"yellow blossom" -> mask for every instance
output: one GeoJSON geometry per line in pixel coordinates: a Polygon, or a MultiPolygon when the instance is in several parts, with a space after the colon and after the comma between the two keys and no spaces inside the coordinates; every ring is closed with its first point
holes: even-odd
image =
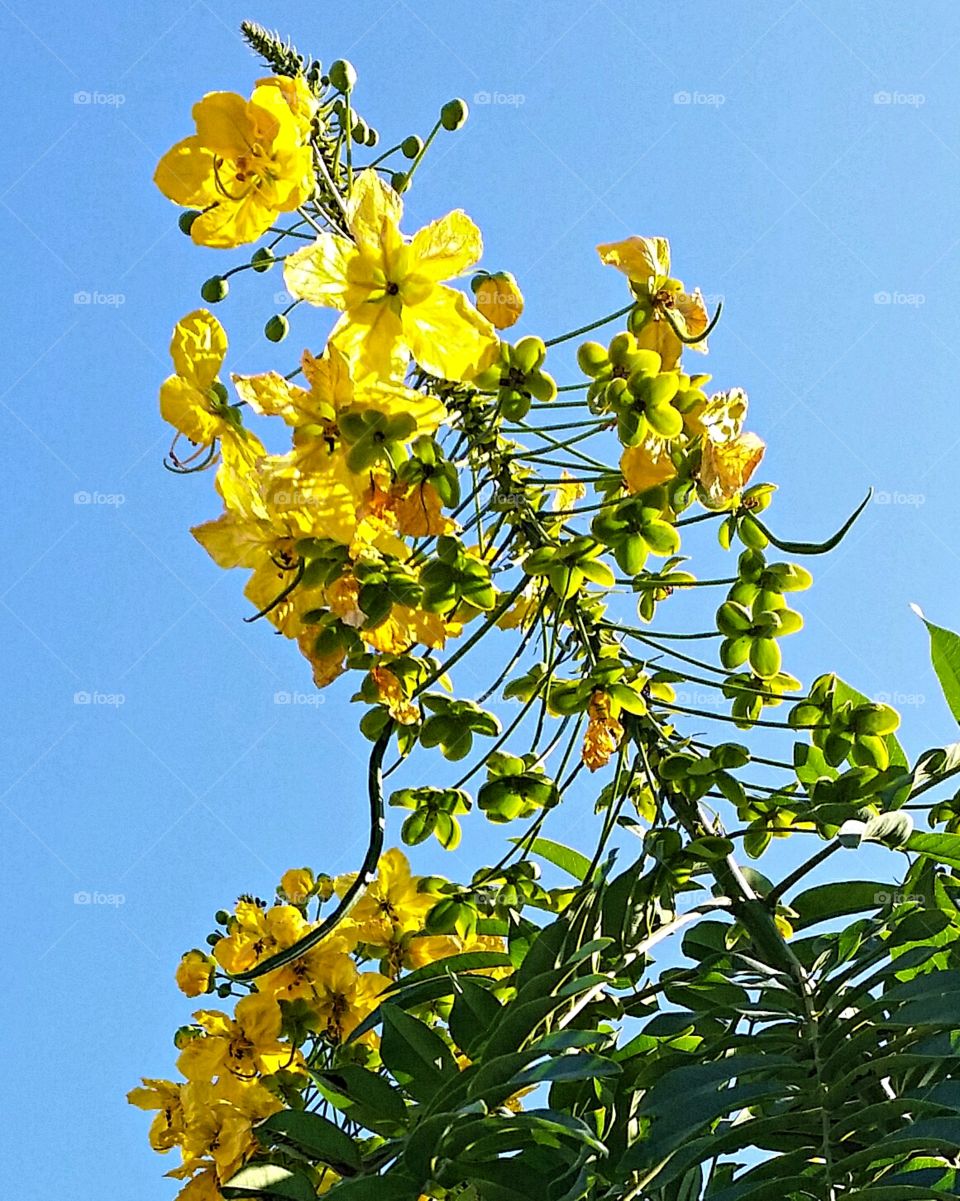
{"type": "Polygon", "coordinates": [[[297,869],[290,869],[283,874],[280,883],[280,893],[291,903],[298,906],[304,904],[313,893],[316,882],[312,870],[305,867],[297,869]]]}
{"type": "Polygon", "coordinates": [[[582,759],[591,772],[606,765],[619,746],[624,732],[623,725],[613,713],[610,697],[600,690],[594,692],[588,706],[588,726],[585,734],[582,752],[582,759]]]}
{"type": "Polygon", "coordinates": [[[185,1125],[183,1152],[186,1163],[209,1156],[213,1160],[219,1180],[228,1180],[257,1149],[259,1145],[253,1132],[253,1124],[283,1108],[283,1103],[255,1081],[225,1089],[205,1081],[189,1081],[181,1089],[185,1125]]]}
{"type": "Polygon", "coordinates": [[[212,981],[216,967],[215,961],[202,951],[195,949],[184,953],[176,971],[176,982],[181,991],[188,997],[195,997],[210,991],[212,981]]]}
{"type": "Polygon", "coordinates": [[[370,676],[376,688],[378,698],[386,707],[391,717],[401,725],[415,725],[420,717],[419,707],[410,700],[404,692],[399,678],[384,665],[377,663],[370,669],[370,676]]]}
{"type": "MultiPolygon", "coordinates": [[[[685,345],[677,335],[674,325],[686,338],[694,338],[702,334],[709,326],[709,318],[699,288],[692,293],[686,292],[682,283],[670,277],[670,247],[668,239],[633,236],[619,242],[598,245],[597,249],[602,261],[617,268],[628,277],[633,292],[643,308],[649,312],[649,318],[636,333],[637,347],[654,351],[661,355],[663,371],[676,369],[685,345]]],[[[703,353],[707,352],[706,340],[692,343],[692,348],[703,353]]]]}
{"type": "MultiPolygon", "coordinates": [[[[344,1042],[356,1028],[377,1006],[381,993],[392,984],[389,979],[375,972],[359,972],[352,958],[344,954],[327,956],[322,971],[312,980],[312,996],[309,1001],[315,1029],[336,1043],[344,1042]]],[[[371,1041],[372,1033],[364,1041],[371,1041]]]]}
{"type": "Polygon", "coordinates": [[[249,1080],[259,1074],[268,1075],[290,1066],[299,1060],[299,1054],[293,1047],[280,1041],[281,1015],[277,1001],[271,996],[254,992],[237,1002],[233,1019],[221,1011],[200,1009],[194,1016],[204,1032],[204,1036],[191,1039],[184,1046],[177,1061],[177,1067],[188,1080],[210,1081],[230,1073],[242,1080],[249,1080]]]}
{"type": "Polygon", "coordinates": [[[204,1169],[191,1179],[177,1195],[174,1201],[222,1201],[222,1195],[219,1189],[217,1173],[214,1167],[204,1169]]]}
{"type": "MultiPolygon", "coordinates": [[[[392,848],[381,857],[376,878],[353,908],[351,915],[360,941],[384,947],[393,939],[396,932],[403,933],[419,931],[427,914],[437,901],[436,895],[418,891],[418,878],[412,876],[408,860],[400,849],[392,848]]],[[[342,896],[354,880],[355,876],[341,876],[336,879],[337,893],[342,896]]]]}
{"type": "Polygon", "coordinates": [[[359,375],[373,374],[387,379],[400,375],[410,356],[429,373],[453,380],[464,380],[492,365],[500,351],[494,327],[460,293],[442,282],[466,272],[482,254],[482,236],[472,221],[459,209],[421,229],[408,241],[400,231],[403,202],[371,169],[358,176],[348,203],[346,221],[351,238],[325,232],[311,245],[291,255],[284,266],[287,289],[295,297],[343,312],[329,339],[348,358],[359,375]]]}
{"type": "Polygon", "coordinates": [[[743,390],[736,389],[713,396],[696,416],[697,426],[703,433],[699,479],[702,500],[707,507],[721,509],[728,505],[746,485],[763,457],[766,445],[757,435],[743,430],[749,400],[743,390]]]}
{"type": "Polygon", "coordinates": [[[293,212],[309,198],[314,188],[312,151],[310,145],[311,99],[304,83],[269,81],[258,83],[249,101],[232,92],[216,92],[208,94],[192,108],[197,133],[177,143],[160,161],[153,179],[162,193],[177,204],[203,210],[190,227],[195,244],[225,248],[255,241],[272,225],[279,212],[293,212]]]}
{"type": "Polygon", "coordinates": [[[513,275],[508,272],[496,272],[474,281],[473,287],[476,305],[479,311],[499,330],[510,328],[519,320],[524,308],[524,298],[513,275]]]}
{"type": "Polygon", "coordinates": [[[157,1115],[151,1125],[148,1138],[151,1146],[157,1152],[164,1153],[181,1142],[184,1130],[184,1120],[180,1084],[164,1080],[143,1078],[141,1087],[134,1088],[127,1095],[127,1101],[138,1108],[148,1111],[157,1110],[157,1115]]]}
{"type": "Polygon", "coordinates": [[[310,927],[299,909],[289,905],[274,906],[269,911],[252,901],[240,900],[228,924],[228,935],[218,941],[213,949],[216,960],[227,973],[234,974],[247,971],[260,961],[296,942],[310,927]]]}
{"type": "Polygon", "coordinates": [[[664,439],[657,437],[649,437],[638,445],[626,448],[621,458],[620,467],[628,490],[631,494],[640,493],[666,482],[676,477],[677,470],[671,458],[668,446],[664,439]]]}
{"type": "Polygon", "coordinates": [[[435,487],[427,481],[407,487],[398,484],[391,491],[390,509],[396,516],[399,532],[410,537],[442,536],[454,532],[457,523],[443,515],[441,499],[435,487]]]}

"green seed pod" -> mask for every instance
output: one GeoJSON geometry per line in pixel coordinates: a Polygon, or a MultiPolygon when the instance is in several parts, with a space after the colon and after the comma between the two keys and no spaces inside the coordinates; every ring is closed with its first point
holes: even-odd
{"type": "Polygon", "coordinates": [[[403,155],[407,158],[413,160],[422,152],[424,144],[422,139],[416,135],[410,135],[403,140],[400,148],[403,155]]]}
{"type": "Polygon", "coordinates": [[[874,735],[881,736],[892,734],[898,727],[900,723],[899,714],[890,706],[880,703],[871,703],[858,706],[854,711],[853,718],[853,729],[859,735],[874,735]]]}
{"type": "Polygon", "coordinates": [[[762,678],[767,679],[776,675],[780,671],[782,660],[779,644],[774,638],[759,637],[753,640],[750,647],[749,656],[750,664],[756,674],[762,678]]]}
{"type": "Polygon", "coordinates": [[[652,309],[645,305],[637,305],[629,313],[627,319],[627,326],[631,334],[638,335],[647,324],[652,314],[652,309]]]}
{"type": "Polygon", "coordinates": [[[546,346],[541,338],[534,336],[529,336],[521,339],[512,348],[512,360],[517,369],[526,374],[532,372],[541,366],[546,356],[546,346]]]}
{"type": "Polygon", "coordinates": [[[719,650],[719,657],[722,664],[727,670],[735,670],[746,662],[750,654],[753,643],[749,636],[743,635],[735,638],[726,638],[721,644],[719,650]]]}
{"type": "Polygon", "coordinates": [[[580,345],[577,352],[577,362],[582,372],[593,379],[608,365],[609,361],[606,348],[596,341],[589,341],[580,345]]]}
{"type": "Polygon", "coordinates": [[[467,103],[463,99],[455,98],[444,105],[441,110],[440,118],[443,128],[452,132],[460,129],[466,122],[469,111],[467,103]]]}
{"type": "Polygon", "coordinates": [[[670,404],[662,405],[648,405],[645,411],[647,420],[651,428],[664,439],[672,439],[676,437],[682,432],[683,426],[682,415],[670,404]]]}
{"type": "Polygon", "coordinates": [[[180,231],[189,236],[194,223],[201,214],[198,210],[189,209],[181,213],[178,219],[178,224],[180,231]]]}
{"type": "Polygon", "coordinates": [[[646,541],[639,535],[635,535],[618,542],[614,552],[616,561],[627,576],[634,576],[643,570],[649,551],[646,541]]]}
{"type": "Polygon", "coordinates": [[[748,514],[744,514],[740,519],[738,525],[738,534],[741,540],[745,545],[754,549],[763,550],[768,544],[768,539],[754,519],[748,514]]]}
{"type": "Polygon", "coordinates": [[[275,314],[266,323],[264,329],[264,333],[267,339],[276,343],[284,340],[289,332],[289,321],[283,314],[275,314]]]}
{"type": "Polygon", "coordinates": [[[614,336],[609,345],[608,356],[610,362],[619,367],[628,367],[628,359],[637,350],[636,339],[628,332],[621,332],[614,336]]]}
{"type": "Polygon", "coordinates": [[[204,282],[200,290],[202,298],[209,303],[213,304],[218,303],[224,299],[228,293],[229,289],[229,285],[227,280],[220,276],[216,275],[211,277],[204,282]]]}
{"type": "Polygon", "coordinates": [[[666,372],[647,379],[645,385],[645,398],[648,408],[654,406],[667,405],[673,400],[677,393],[679,380],[677,374],[673,372],[666,372]]]}
{"type": "Polygon", "coordinates": [[[328,77],[331,85],[339,92],[346,94],[352,91],[357,81],[357,73],[350,60],[338,59],[333,62],[328,71],[328,77]]]}

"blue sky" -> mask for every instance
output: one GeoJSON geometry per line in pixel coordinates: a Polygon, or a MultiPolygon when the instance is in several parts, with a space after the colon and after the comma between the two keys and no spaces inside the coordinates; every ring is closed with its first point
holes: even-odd
{"type": "MultiPolygon", "coordinates": [[[[159,154],[190,131],[190,104],[210,89],[248,90],[259,70],[236,33],[244,16],[281,29],[325,60],[348,55],[360,70],[359,107],[390,142],[430,128],[440,103],[459,93],[472,103],[468,128],[439,142],[408,201],[410,226],[463,206],[485,230],[487,268],[513,270],[528,297],[523,331],[552,335],[624,304],[622,280],[597,262],[594,244],[636,233],[670,237],[678,275],[726,305],[709,361],[717,386],[748,388],[754,427],[770,444],[762,475],[781,484],[771,523],[787,538],[825,537],[873,484],[878,496],[840,551],[815,565],[817,587],[801,600],[808,627],[790,643],[788,666],[806,679],[831,667],[869,694],[900,702],[909,751],[952,740],[954,724],[939,697],[911,599],[944,625],[960,627],[956,484],[960,433],[954,412],[960,176],[960,14],[953,0],[778,0],[643,6],[624,0],[551,0],[550,6],[361,0],[342,5],[168,1],[123,8],[91,0],[80,23],[51,0],[1,0],[9,143],[0,172],[0,214],[6,241],[4,382],[0,386],[0,455],[10,510],[0,532],[6,568],[0,602],[9,696],[1,736],[0,858],[8,897],[8,1021],[17,1033],[7,1055],[7,1175],[24,1198],[173,1195],[145,1141],[146,1121],[122,1099],[139,1074],[165,1075],[173,1063],[170,1035],[191,1010],[170,979],[180,951],[204,940],[212,913],[244,890],[267,893],[284,868],[306,862],[333,872],[355,867],[363,844],[360,745],[345,687],[311,699],[306,666],[264,626],[244,626],[240,579],[215,569],[186,530],[216,512],[210,477],[172,478],[159,465],[169,440],[155,406],[171,324],[198,303],[199,282],[242,257],[197,250],[176,229],[176,211],[151,186],[159,154]]],[[[231,370],[290,369],[301,345],[322,342],[323,319],[298,313],[290,341],[275,348],[258,336],[281,280],[243,275],[219,312],[232,336],[231,370]]],[[[468,827],[479,850],[452,860],[425,851],[420,867],[466,874],[496,844],[478,817],[468,827]]],[[[575,842],[588,803],[557,815],[556,834],[575,842]]]]}

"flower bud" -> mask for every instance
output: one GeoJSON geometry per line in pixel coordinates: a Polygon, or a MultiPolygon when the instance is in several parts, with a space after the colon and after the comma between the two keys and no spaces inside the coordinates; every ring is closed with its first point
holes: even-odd
{"type": "Polygon", "coordinates": [[[194,223],[201,214],[198,210],[189,209],[181,213],[178,219],[178,224],[180,231],[189,236],[194,223]]]}
{"type": "Polygon", "coordinates": [[[444,105],[441,110],[440,119],[444,129],[451,131],[456,131],[464,125],[468,116],[468,107],[465,101],[459,98],[455,98],[444,105]]]}
{"type": "Polygon", "coordinates": [[[176,982],[181,991],[188,997],[195,997],[210,991],[216,967],[214,960],[202,951],[195,949],[184,953],[175,973],[176,982]]]}
{"type": "Polygon", "coordinates": [[[285,339],[289,331],[289,321],[283,314],[275,314],[269,319],[264,328],[264,333],[267,339],[276,343],[285,339]]]}
{"type": "Polygon", "coordinates": [[[410,135],[405,138],[401,144],[401,151],[404,156],[409,159],[414,159],[422,152],[424,144],[421,138],[416,135],[410,135]]]}
{"type": "Polygon", "coordinates": [[[215,275],[206,280],[201,287],[201,295],[203,299],[209,303],[217,303],[223,300],[228,293],[229,289],[228,281],[221,276],[215,275]]]}
{"type": "Polygon", "coordinates": [[[403,172],[396,172],[392,174],[390,182],[393,190],[399,194],[403,194],[407,189],[409,185],[409,177],[407,173],[403,172]]]}
{"type": "Polygon", "coordinates": [[[522,314],[524,306],[523,296],[513,275],[508,272],[499,272],[483,276],[477,284],[471,283],[475,296],[475,302],[478,309],[498,330],[506,329],[514,325],[522,314]]]}
{"type": "Polygon", "coordinates": [[[283,874],[280,883],[280,891],[284,897],[294,905],[303,905],[314,891],[315,882],[312,869],[305,868],[290,869],[283,874]]]}
{"type": "Polygon", "coordinates": [[[331,64],[328,73],[330,84],[338,91],[345,94],[351,92],[356,84],[357,76],[356,70],[348,60],[338,59],[331,64]]]}
{"type": "Polygon", "coordinates": [[[607,349],[599,343],[594,341],[588,341],[580,345],[577,352],[577,362],[582,372],[592,378],[596,377],[608,363],[607,349]]]}
{"type": "Polygon", "coordinates": [[[266,248],[262,247],[255,251],[251,258],[252,269],[259,273],[268,271],[274,264],[275,260],[271,251],[266,248]]]}

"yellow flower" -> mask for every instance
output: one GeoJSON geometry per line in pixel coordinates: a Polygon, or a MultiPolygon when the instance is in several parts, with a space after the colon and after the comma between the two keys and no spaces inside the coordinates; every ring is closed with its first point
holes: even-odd
{"type": "Polygon", "coordinates": [[[657,437],[650,437],[638,445],[626,448],[621,458],[620,467],[628,490],[631,494],[640,493],[672,479],[677,475],[677,470],[671,459],[668,446],[664,439],[657,437]]]}
{"type": "Polygon", "coordinates": [[[175,326],[170,346],[175,373],[162,384],[160,394],[161,416],[191,442],[200,446],[211,446],[216,440],[220,441],[223,464],[218,475],[218,485],[231,491],[231,479],[240,478],[253,470],[257,461],[267,453],[259,439],[243,427],[237,408],[229,404],[226,388],[217,378],[226,354],[227,338],[222,325],[208,310],[198,309],[183,317],[175,326]]]}
{"type": "Polygon", "coordinates": [[[293,254],[285,263],[285,280],[289,293],[313,304],[338,309],[343,313],[329,339],[349,359],[357,375],[374,374],[386,379],[400,374],[411,355],[427,372],[452,380],[464,380],[492,365],[499,353],[499,343],[492,325],[468,303],[464,295],[442,282],[465,273],[483,253],[480,231],[464,213],[458,210],[420,230],[408,241],[399,229],[403,206],[399,196],[370,169],[358,177],[348,204],[347,226],[353,240],[331,233],[322,233],[315,243],[293,254]]]}
{"type": "Polygon", "coordinates": [[[475,302],[478,309],[499,331],[512,327],[519,320],[524,308],[524,298],[513,275],[508,272],[498,272],[481,277],[473,283],[475,302]]]}
{"type": "Polygon", "coordinates": [[[202,1037],[192,1038],[186,1043],[177,1060],[178,1070],[189,1080],[211,1081],[231,1073],[241,1080],[250,1080],[259,1074],[270,1075],[299,1061],[299,1053],[291,1046],[280,1041],[281,1015],[278,1003],[273,997],[260,993],[253,993],[237,1001],[234,1020],[219,1010],[200,1010],[193,1016],[205,1032],[202,1037]]]}
{"type": "Polygon", "coordinates": [[[247,900],[240,900],[228,924],[228,935],[218,941],[213,949],[216,960],[227,973],[234,974],[247,971],[261,960],[293,944],[310,928],[300,909],[287,905],[275,906],[266,912],[260,904],[247,900]]]}
{"type": "Polygon", "coordinates": [[[187,1166],[191,1160],[202,1161],[205,1156],[212,1157],[219,1180],[228,1180],[256,1150],[259,1145],[253,1132],[253,1124],[284,1108],[282,1102],[257,1083],[237,1084],[227,1089],[204,1081],[190,1081],[181,1088],[186,1129],[183,1140],[183,1155],[187,1166]]]}
{"type": "Polygon", "coordinates": [[[407,488],[398,483],[391,491],[390,509],[396,516],[398,529],[403,534],[410,537],[440,536],[452,533],[456,528],[455,521],[443,515],[441,499],[435,487],[426,480],[407,488]]]}
{"type": "MultiPolygon", "coordinates": [[[[436,895],[418,891],[418,878],[412,876],[408,860],[399,849],[392,848],[381,857],[376,878],[351,911],[351,918],[356,927],[358,939],[363,942],[386,947],[394,938],[395,934],[419,931],[427,914],[437,901],[436,895]]],[[[337,893],[342,896],[353,881],[354,876],[341,876],[336,879],[337,893]]]]}
{"type": "Polygon", "coordinates": [[[620,744],[625,728],[612,711],[611,701],[608,695],[599,690],[594,692],[588,706],[588,726],[585,734],[582,752],[582,759],[591,772],[605,766],[620,744]]]}
{"type": "Polygon", "coordinates": [[[297,869],[290,869],[283,874],[280,883],[280,891],[285,898],[294,905],[303,905],[313,893],[316,882],[312,870],[305,867],[297,869]]]}
{"type": "Polygon", "coordinates": [[[191,1179],[177,1195],[174,1201],[222,1201],[222,1195],[219,1190],[217,1173],[214,1167],[204,1169],[191,1179]]]}
{"type": "Polygon", "coordinates": [[[727,506],[745,487],[765,453],[765,444],[757,435],[742,430],[748,407],[748,397],[742,389],[735,389],[712,397],[696,416],[697,427],[703,435],[699,476],[702,502],[709,508],[721,509],[727,506]]]}
{"type": "Polygon", "coordinates": [[[176,971],[176,982],[181,991],[188,997],[195,997],[210,991],[216,967],[215,961],[202,951],[195,949],[184,953],[176,971]]]}
{"type": "Polygon", "coordinates": [[[158,1110],[149,1132],[150,1145],[157,1152],[164,1153],[181,1142],[185,1128],[180,1084],[164,1080],[143,1078],[141,1087],[134,1088],[127,1095],[127,1102],[146,1111],[158,1110]]]}
{"type": "Polygon", "coordinates": [[[386,706],[391,717],[401,725],[412,725],[418,722],[420,715],[418,706],[408,698],[397,675],[381,663],[377,663],[370,669],[370,677],[376,688],[379,701],[386,706]]]}
{"type": "MultiPolygon", "coordinates": [[[[333,1042],[340,1043],[347,1039],[361,1022],[377,1007],[381,993],[392,984],[389,979],[375,972],[359,972],[350,955],[334,955],[327,958],[323,972],[313,980],[313,995],[309,1002],[316,1031],[324,1034],[333,1042]]],[[[370,1032],[362,1041],[371,1041],[375,1036],[370,1032]]]]}
{"type": "Polygon", "coordinates": [[[331,961],[341,956],[349,956],[357,944],[350,921],[342,921],[331,935],[323,939],[321,943],[293,961],[259,978],[258,987],[278,1000],[311,999],[315,996],[316,981],[325,977],[331,961]]]}
{"type": "Polygon", "coordinates": [[[191,225],[191,236],[196,244],[217,247],[230,247],[254,241],[272,225],[279,212],[293,212],[309,198],[314,188],[312,149],[310,145],[311,102],[305,85],[271,80],[258,83],[249,101],[234,93],[216,92],[208,94],[192,108],[197,133],[176,144],[160,161],[153,179],[162,193],[177,204],[203,210],[191,225]]]}
{"type": "MultiPolygon", "coordinates": [[[[629,278],[633,292],[641,306],[650,316],[636,332],[638,348],[651,349],[661,355],[663,371],[675,370],[685,346],[671,325],[671,321],[685,337],[696,337],[708,329],[709,319],[699,288],[692,293],[685,292],[682,282],[670,277],[670,245],[666,238],[648,238],[633,236],[620,242],[599,245],[597,249],[603,262],[617,268],[629,278]]],[[[707,344],[704,340],[692,344],[692,348],[702,353],[707,353],[707,344]]]]}
{"type": "MultiPolygon", "coordinates": [[[[451,956],[481,951],[506,952],[506,944],[502,938],[491,935],[473,934],[464,939],[456,935],[417,935],[406,941],[402,965],[409,970],[414,970],[451,956]]],[[[508,967],[477,969],[475,973],[493,978],[501,978],[510,974],[512,969],[508,967]]]]}

